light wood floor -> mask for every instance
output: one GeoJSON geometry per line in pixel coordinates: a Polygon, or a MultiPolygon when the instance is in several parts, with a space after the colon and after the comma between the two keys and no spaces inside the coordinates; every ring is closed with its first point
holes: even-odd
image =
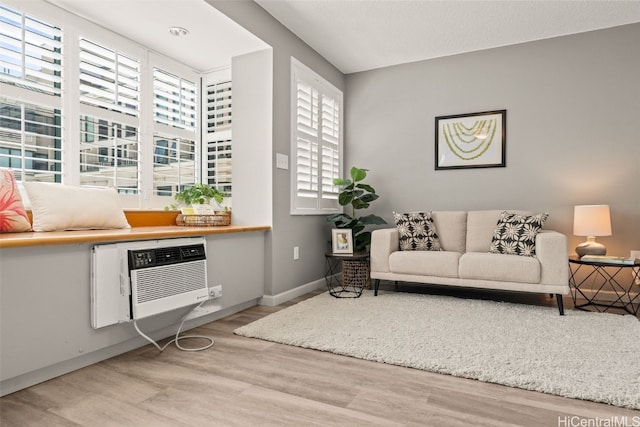
{"type": "MultiPolygon", "coordinates": [[[[19,426],[288,426],[557,426],[586,425],[586,418],[608,420],[627,418],[628,425],[640,425],[640,412],[622,409],[602,404],[559,397],[406,368],[355,359],[317,351],[235,336],[234,329],[316,294],[312,293],[277,307],[258,306],[192,330],[216,339],[215,347],[203,352],[185,353],[171,346],[161,354],[150,345],[4,397],[0,401],[0,426],[19,426]]],[[[543,296],[533,297],[531,303],[554,305],[553,300],[543,296]]]]}

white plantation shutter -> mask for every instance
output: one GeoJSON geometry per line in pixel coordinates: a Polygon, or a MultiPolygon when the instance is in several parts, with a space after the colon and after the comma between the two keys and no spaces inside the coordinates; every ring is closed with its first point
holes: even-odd
{"type": "Polygon", "coordinates": [[[339,177],[342,169],[342,92],[292,57],[292,124],[292,156],[293,160],[292,177],[291,214],[327,214],[339,211],[337,200],[339,189],[333,185],[333,179],[339,177]]]}
{"type": "Polygon", "coordinates": [[[0,6],[0,80],[13,85],[52,95],[60,96],[61,90],[62,55],[62,30],[57,27],[4,6],[0,6]]]}
{"type": "Polygon", "coordinates": [[[80,101],[85,104],[91,105],[105,109],[138,117],[140,100],[140,62],[123,55],[115,51],[83,38],[80,38],[80,101]]]}
{"type": "Polygon", "coordinates": [[[205,132],[203,137],[206,153],[206,171],[207,183],[217,188],[224,193],[226,197],[232,197],[232,82],[226,79],[206,84],[205,125],[205,132]]]}
{"type": "Polygon", "coordinates": [[[296,120],[296,189],[297,197],[302,198],[313,199],[311,203],[303,204],[309,207],[316,207],[319,196],[318,189],[319,170],[318,163],[318,151],[319,105],[318,91],[303,82],[298,80],[296,83],[297,89],[296,120]]]}
{"type": "Polygon", "coordinates": [[[207,122],[207,133],[217,133],[231,129],[232,117],[232,81],[224,81],[207,85],[207,96],[206,100],[208,109],[207,122]]]}
{"type": "Polygon", "coordinates": [[[154,119],[157,123],[161,123],[170,126],[188,130],[195,131],[197,119],[197,105],[198,107],[196,84],[187,80],[154,67],[153,75],[154,77],[153,85],[154,99],[154,119]]]}
{"type": "Polygon", "coordinates": [[[154,130],[153,149],[154,153],[153,170],[153,194],[159,196],[172,196],[183,189],[200,181],[201,173],[201,164],[200,133],[197,129],[199,113],[198,89],[195,82],[196,74],[190,74],[186,79],[180,70],[170,72],[158,67],[153,67],[153,110],[154,130]]]}
{"type": "Polygon", "coordinates": [[[340,154],[341,148],[341,103],[325,94],[322,99],[322,130],[321,135],[322,165],[322,169],[321,207],[328,208],[335,206],[335,202],[338,198],[339,188],[332,183],[334,179],[340,177],[341,165],[341,158],[340,154]]]}

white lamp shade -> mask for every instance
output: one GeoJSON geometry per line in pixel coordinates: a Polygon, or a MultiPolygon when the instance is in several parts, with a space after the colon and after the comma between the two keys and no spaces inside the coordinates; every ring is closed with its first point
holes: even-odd
{"type": "Polygon", "coordinates": [[[581,205],[574,207],[574,225],[573,234],[579,236],[608,236],[612,235],[610,216],[610,210],[608,205],[581,205]]]}

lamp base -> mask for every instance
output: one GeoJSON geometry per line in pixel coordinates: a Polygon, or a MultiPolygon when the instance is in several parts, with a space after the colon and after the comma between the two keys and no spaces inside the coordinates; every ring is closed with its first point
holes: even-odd
{"type": "Polygon", "coordinates": [[[595,237],[589,236],[586,241],[578,245],[575,250],[577,254],[581,257],[585,255],[606,255],[606,247],[602,244],[595,241],[595,237]]]}

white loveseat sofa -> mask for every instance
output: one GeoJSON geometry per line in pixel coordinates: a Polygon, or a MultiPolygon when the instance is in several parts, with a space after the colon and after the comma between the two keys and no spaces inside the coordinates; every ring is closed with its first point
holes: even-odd
{"type": "MultiPolygon", "coordinates": [[[[535,256],[489,253],[491,243],[502,210],[480,211],[435,211],[431,214],[442,250],[400,250],[398,228],[373,230],[370,255],[371,277],[374,281],[375,296],[378,292],[380,280],[384,280],[478,288],[551,294],[555,294],[560,315],[564,314],[562,295],[569,293],[568,278],[569,273],[568,264],[567,237],[561,233],[549,230],[542,230],[535,236],[535,256]]],[[[508,211],[524,215],[530,213],[521,211],[508,211]]]]}

